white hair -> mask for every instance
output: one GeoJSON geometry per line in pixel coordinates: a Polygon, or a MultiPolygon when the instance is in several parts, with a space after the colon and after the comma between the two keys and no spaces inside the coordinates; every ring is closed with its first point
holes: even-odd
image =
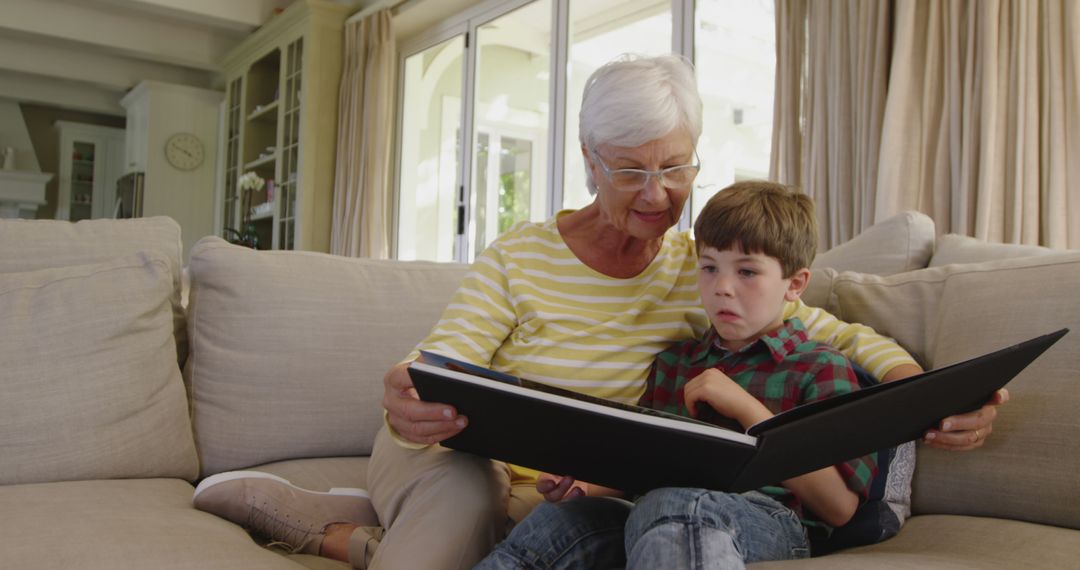
{"type": "MultiPolygon", "coordinates": [[[[624,54],[597,69],[586,82],[579,118],[579,137],[581,144],[591,151],[602,143],[623,147],[635,147],[663,137],[680,128],[688,132],[695,147],[702,130],[702,103],[691,63],[684,57],[672,54],[652,57],[629,54],[624,54]]],[[[596,193],[591,171],[586,163],[586,178],[590,192],[596,193]]]]}

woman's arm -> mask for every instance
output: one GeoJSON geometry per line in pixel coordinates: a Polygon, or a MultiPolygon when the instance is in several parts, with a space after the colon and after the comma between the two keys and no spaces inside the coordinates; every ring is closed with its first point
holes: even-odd
{"type": "Polygon", "coordinates": [[[917,362],[907,351],[893,340],[878,333],[872,328],[861,324],[844,322],[823,309],[811,307],[799,300],[788,304],[785,310],[785,318],[798,317],[804,324],[810,339],[833,347],[878,379],[886,379],[896,369],[905,376],[922,371],[917,362]]]}
{"type": "MultiPolygon", "coordinates": [[[[810,334],[811,339],[831,345],[883,382],[898,380],[922,372],[922,368],[904,349],[890,339],[879,334],[871,328],[864,325],[847,323],[821,309],[809,307],[801,301],[789,304],[785,312],[785,317],[797,316],[802,320],[810,334]]],[[[938,429],[927,430],[923,440],[928,446],[951,451],[965,451],[981,447],[992,430],[998,407],[1008,401],[1009,396],[1007,390],[1000,390],[980,410],[946,418],[941,421],[938,429]]]]}
{"type": "Polygon", "coordinates": [[[489,365],[498,348],[509,335],[516,323],[516,316],[510,301],[509,285],[501,252],[493,245],[479,256],[455,293],[440,319],[431,332],[405,360],[391,369],[384,377],[384,418],[394,439],[400,444],[411,448],[437,443],[459,433],[467,424],[468,420],[449,405],[420,401],[407,370],[409,363],[417,357],[420,347],[480,365],[489,365]]]}

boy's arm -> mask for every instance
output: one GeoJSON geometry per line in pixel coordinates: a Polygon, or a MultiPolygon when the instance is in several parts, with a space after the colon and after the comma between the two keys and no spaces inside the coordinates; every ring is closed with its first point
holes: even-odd
{"type": "Polygon", "coordinates": [[[814,513],[821,521],[834,528],[842,526],[852,519],[861,498],[847,486],[836,465],[783,481],[782,485],[793,493],[806,508],[814,513]]]}
{"type": "MultiPolygon", "coordinates": [[[[793,493],[806,508],[814,513],[820,520],[833,527],[844,526],[854,514],[861,500],[866,498],[872,479],[877,473],[876,453],[856,458],[846,462],[783,481],[782,485],[793,493]]],[[[821,360],[810,370],[808,381],[803,384],[801,405],[850,392],[858,389],[858,383],[853,369],[844,357],[833,352],[821,354],[821,360]]]]}
{"type": "MultiPolygon", "coordinates": [[[[838,466],[833,466],[786,480],[782,484],[787,488],[822,521],[833,527],[843,526],[850,520],[858,506],[860,497],[849,485],[838,466]]],[[[719,370],[710,369],[691,380],[684,388],[684,400],[692,415],[697,415],[697,405],[701,402],[706,403],[722,415],[736,419],[745,429],[774,415],[767,407],[719,370]]],[[[813,388],[808,391],[811,397],[802,403],[850,391],[856,387],[854,372],[840,356],[836,354],[836,360],[825,366],[816,367],[813,388]]],[[[869,480],[862,482],[868,487],[869,480]]]]}

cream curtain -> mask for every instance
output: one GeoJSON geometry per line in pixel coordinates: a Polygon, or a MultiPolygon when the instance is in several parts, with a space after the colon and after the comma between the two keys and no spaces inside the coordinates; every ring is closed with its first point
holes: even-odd
{"type": "Polygon", "coordinates": [[[1080,248],[1080,3],[1075,0],[984,0],[864,2],[804,0],[777,0],[778,30],[799,30],[799,21],[782,21],[802,17],[807,34],[807,67],[801,93],[782,92],[781,74],[791,74],[795,64],[786,38],[778,43],[778,101],[806,101],[801,110],[802,130],[794,138],[791,118],[776,117],[773,148],[779,145],[783,161],[797,150],[793,138],[802,145],[802,163],[798,180],[773,152],[773,177],[802,187],[819,202],[824,248],[842,242],[874,222],[909,208],[931,215],[940,233],[961,233],[992,241],[1080,248]],[[805,17],[791,4],[805,4],[805,17]]]}
{"type": "Polygon", "coordinates": [[[801,125],[803,102],[803,85],[805,74],[805,61],[806,39],[805,31],[806,13],[806,3],[802,0],[775,0],[776,15],[775,38],[777,48],[772,146],[770,158],[770,179],[785,184],[802,185],[802,132],[801,125]]]}
{"type": "Polygon", "coordinates": [[[819,245],[823,250],[846,241],[874,222],[874,189],[877,176],[881,126],[886,94],[890,40],[890,8],[887,2],[849,0],[777,0],[777,83],[771,176],[778,181],[799,186],[816,201],[819,218],[819,245]]]}
{"type": "Polygon", "coordinates": [[[1080,46],[1080,8],[1075,0],[973,0],[939,3],[897,1],[897,39],[882,147],[882,168],[878,184],[879,218],[903,209],[919,209],[934,218],[939,232],[960,233],[996,242],[1034,244],[1063,248],[1080,248],[1080,46]]]}
{"type": "Polygon", "coordinates": [[[396,50],[390,12],[388,8],[346,25],[344,63],[339,96],[338,127],[331,252],[338,255],[358,257],[388,258],[390,243],[393,175],[392,168],[396,73],[396,50]]]}

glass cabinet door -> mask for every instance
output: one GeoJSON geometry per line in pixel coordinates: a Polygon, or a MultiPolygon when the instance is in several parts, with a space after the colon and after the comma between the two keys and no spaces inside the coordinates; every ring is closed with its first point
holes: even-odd
{"type": "Polygon", "coordinates": [[[68,219],[72,221],[95,218],[95,207],[104,197],[95,196],[95,188],[97,145],[93,142],[74,140],[71,146],[68,150],[70,154],[70,169],[67,182],[70,189],[69,214],[68,219]]]}
{"type": "Polygon", "coordinates": [[[228,83],[226,118],[226,154],[223,205],[222,214],[222,224],[226,239],[230,238],[231,231],[241,231],[240,222],[238,181],[240,174],[239,165],[241,105],[242,78],[237,78],[228,83]]]}
{"type": "Polygon", "coordinates": [[[299,185],[298,174],[300,170],[300,130],[303,50],[303,39],[299,39],[288,45],[286,52],[284,82],[284,104],[280,144],[282,149],[280,168],[276,184],[271,186],[273,193],[277,200],[277,231],[274,245],[275,249],[295,249],[295,242],[297,211],[297,197],[299,185]]]}

